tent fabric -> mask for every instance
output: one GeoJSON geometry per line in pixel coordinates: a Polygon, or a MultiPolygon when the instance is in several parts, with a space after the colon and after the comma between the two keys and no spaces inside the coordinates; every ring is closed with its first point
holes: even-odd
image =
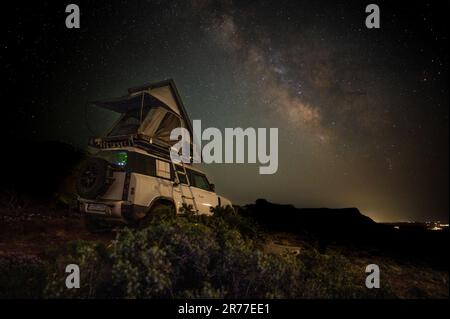
{"type": "Polygon", "coordinates": [[[173,94],[170,88],[170,86],[162,86],[164,87],[153,88],[148,91],[151,95],[161,101],[167,106],[175,113],[179,115],[181,115],[181,113],[173,94]]]}
{"type": "Polygon", "coordinates": [[[185,109],[181,98],[174,82],[173,79],[163,80],[163,81],[144,84],[144,85],[128,89],[129,94],[133,94],[141,92],[147,92],[163,102],[172,109],[175,113],[180,115],[184,124],[186,124],[185,128],[187,128],[192,136],[192,126],[188,115],[185,109]]]}
{"type": "Polygon", "coordinates": [[[157,130],[154,135],[157,138],[170,145],[174,145],[177,141],[171,141],[170,139],[170,135],[173,129],[174,129],[181,126],[180,118],[176,115],[174,113],[168,112],[167,112],[161,122],[157,130]]]}
{"type": "Polygon", "coordinates": [[[150,137],[154,136],[154,135],[158,128],[167,111],[165,109],[158,107],[154,108],[152,108],[148,113],[138,130],[138,134],[143,134],[150,137]]]}
{"type": "Polygon", "coordinates": [[[175,128],[183,126],[180,117],[176,114],[162,107],[152,107],[142,122],[138,119],[136,112],[131,112],[123,115],[108,135],[111,136],[117,136],[130,135],[138,133],[163,142],[166,144],[172,145],[177,141],[171,141],[170,138],[171,131],[175,128]]]}
{"type": "Polygon", "coordinates": [[[110,131],[109,136],[118,136],[138,134],[142,134],[156,140],[164,142],[166,144],[172,145],[177,141],[170,141],[170,134],[173,129],[177,127],[183,127],[188,129],[192,133],[192,129],[186,112],[176,89],[175,85],[172,80],[168,80],[133,89],[129,89],[129,95],[113,99],[98,101],[93,103],[94,105],[123,114],[119,120],[110,131]]]}
{"type": "Polygon", "coordinates": [[[139,128],[137,133],[143,134],[152,138],[156,138],[161,140],[168,144],[172,144],[175,142],[170,140],[170,134],[173,129],[182,126],[180,117],[172,112],[160,107],[155,107],[157,108],[152,108],[139,128]]]}

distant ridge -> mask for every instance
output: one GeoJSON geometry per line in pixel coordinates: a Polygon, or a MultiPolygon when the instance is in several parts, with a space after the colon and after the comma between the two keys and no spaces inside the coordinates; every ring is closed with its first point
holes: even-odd
{"type": "Polygon", "coordinates": [[[354,207],[348,208],[297,208],[292,205],[279,204],[271,203],[264,199],[258,199],[255,203],[246,206],[254,217],[261,222],[269,224],[274,222],[274,218],[281,227],[295,228],[311,228],[318,229],[329,228],[352,229],[372,227],[379,225],[369,217],[362,214],[359,209],[354,207]]]}

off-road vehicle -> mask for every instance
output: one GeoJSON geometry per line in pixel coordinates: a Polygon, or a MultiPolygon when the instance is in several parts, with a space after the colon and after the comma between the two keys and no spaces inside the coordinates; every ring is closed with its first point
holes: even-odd
{"type": "Polygon", "coordinates": [[[211,207],[232,205],[229,200],[215,193],[215,188],[203,172],[189,164],[175,163],[170,160],[170,149],[176,141],[170,141],[170,132],[177,127],[184,127],[192,133],[191,124],[173,81],[169,80],[128,90],[128,95],[119,98],[94,102],[94,105],[122,114],[105,137],[90,138],[89,145],[93,155],[80,166],[77,182],[79,209],[85,214],[88,225],[94,227],[99,223],[139,223],[144,220],[160,207],[166,207],[175,214],[183,214],[189,206],[195,214],[211,214],[211,207]]]}

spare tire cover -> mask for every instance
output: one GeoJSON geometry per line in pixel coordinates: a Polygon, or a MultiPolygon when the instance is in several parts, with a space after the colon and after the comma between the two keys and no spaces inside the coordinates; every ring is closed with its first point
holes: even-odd
{"type": "Polygon", "coordinates": [[[81,165],[76,185],[78,194],[81,198],[94,199],[101,195],[103,195],[107,188],[108,184],[108,169],[109,163],[105,160],[101,158],[94,158],[89,159],[81,165]]]}

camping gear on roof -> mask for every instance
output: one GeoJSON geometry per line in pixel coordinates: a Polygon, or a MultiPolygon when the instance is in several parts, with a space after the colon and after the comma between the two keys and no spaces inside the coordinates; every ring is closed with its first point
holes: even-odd
{"type": "Polygon", "coordinates": [[[170,134],[173,129],[179,127],[187,128],[192,138],[192,127],[188,116],[185,110],[173,80],[168,80],[150,84],[128,90],[129,95],[112,99],[97,101],[92,104],[121,114],[120,118],[113,126],[107,135],[104,140],[114,140],[120,137],[129,137],[131,136],[142,137],[150,143],[155,143],[164,146],[171,146],[178,141],[170,141],[170,134]]]}

